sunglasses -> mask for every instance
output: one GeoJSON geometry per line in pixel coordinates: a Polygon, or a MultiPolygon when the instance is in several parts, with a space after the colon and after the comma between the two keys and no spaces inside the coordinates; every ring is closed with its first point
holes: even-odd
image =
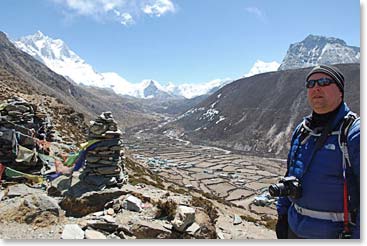
{"type": "Polygon", "coordinates": [[[316,84],[316,83],[320,86],[322,86],[320,87],[331,85],[329,84],[334,83],[336,82],[332,79],[328,78],[319,78],[321,79],[313,80],[306,81],[306,88],[313,88],[316,84]]]}

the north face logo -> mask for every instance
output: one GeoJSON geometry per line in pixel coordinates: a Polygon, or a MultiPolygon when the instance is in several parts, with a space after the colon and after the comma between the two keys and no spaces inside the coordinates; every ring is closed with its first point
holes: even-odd
{"type": "Polygon", "coordinates": [[[333,144],[328,144],[323,146],[325,147],[323,148],[330,150],[335,150],[336,148],[337,147],[333,144]]]}

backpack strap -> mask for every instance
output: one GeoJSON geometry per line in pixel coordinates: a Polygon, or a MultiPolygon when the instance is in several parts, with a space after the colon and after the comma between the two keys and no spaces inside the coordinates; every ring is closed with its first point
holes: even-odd
{"type": "Polygon", "coordinates": [[[339,145],[343,155],[342,165],[343,169],[343,173],[344,185],[343,192],[344,222],[344,229],[341,234],[342,238],[351,238],[351,233],[349,215],[349,207],[351,199],[350,195],[348,191],[348,186],[350,185],[350,181],[348,185],[348,176],[352,176],[352,168],[349,156],[347,144],[348,133],[351,126],[357,118],[357,114],[350,112],[345,116],[341,125],[338,139],[339,145]]]}
{"type": "Polygon", "coordinates": [[[340,128],[339,137],[338,141],[339,143],[340,148],[343,154],[345,160],[348,167],[349,169],[351,166],[351,164],[348,151],[347,144],[348,133],[350,128],[354,122],[358,117],[357,114],[353,113],[354,112],[350,112],[345,116],[340,128]]]}
{"type": "Polygon", "coordinates": [[[291,147],[298,136],[300,138],[300,142],[302,142],[309,136],[312,131],[308,125],[309,125],[309,120],[306,116],[303,121],[299,124],[294,133],[291,140],[291,147]]]}

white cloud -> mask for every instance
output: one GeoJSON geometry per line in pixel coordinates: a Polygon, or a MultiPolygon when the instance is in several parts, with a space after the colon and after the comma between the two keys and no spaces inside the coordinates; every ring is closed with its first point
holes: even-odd
{"type": "Polygon", "coordinates": [[[128,13],[121,13],[117,10],[113,10],[116,15],[120,17],[120,23],[126,26],[129,25],[133,24],[135,23],[133,17],[128,13]]]}
{"type": "Polygon", "coordinates": [[[160,17],[162,15],[168,12],[175,12],[175,8],[173,4],[170,0],[153,0],[155,1],[151,1],[145,5],[142,9],[143,12],[147,14],[152,16],[156,16],[160,17]]]}
{"type": "Polygon", "coordinates": [[[67,10],[68,14],[79,16],[87,16],[93,18],[98,21],[116,21],[126,26],[135,23],[137,18],[143,15],[147,15],[155,17],[160,17],[169,12],[175,12],[175,7],[172,0],[133,0],[135,1],[127,0],[50,0],[67,10]]]}
{"type": "Polygon", "coordinates": [[[256,7],[248,7],[244,10],[249,13],[254,15],[259,19],[264,22],[266,22],[266,17],[265,13],[258,8],[256,7]]]}

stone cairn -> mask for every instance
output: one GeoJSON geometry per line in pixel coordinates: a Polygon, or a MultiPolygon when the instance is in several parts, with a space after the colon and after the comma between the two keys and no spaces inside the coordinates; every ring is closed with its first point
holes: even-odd
{"type": "Polygon", "coordinates": [[[36,151],[37,147],[35,139],[37,136],[36,130],[38,129],[38,125],[35,121],[35,113],[37,109],[36,105],[31,104],[22,98],[15,96],[4,101],[0,111],[0,125],[1,129],[0,131],[9,135],[11,131],[15,133],[16,131],[16,143],[7,141],[6,143],[0,139],[1,149],[5,151],[0,151],[0,159],[8,165],[8,166],[17,170],[29,173],[38,173],[42,167],[42,163],[38,161],[36,157],[27,162],[17,163],[15,161],[14,154],[15,147],[17,148],[18,144],[30,150],[36,151]],[[5,152],[5,156],[3,156],[3,152],[5,152]]]}
{"type": "MultiPolygon", "coordinates": [[[[52,123],[44,109],[40,108],[33,104],[28,103],[27,101],[22,98],[14,96],[14,97],[7,100],[2,104],[3,106],[0,111],[0,125],[10,128],[13,128],[17,131],[23,134],[28,136],[35,137],[41,140],[45,140],[52,142],[55,134],[52,123]]],[[[22,146],[27,145],[27,142],[22,141],[22,135],[20,138],[20,143],[22,146]]]]}
{"type": "Polygon", "coordinates": [[[35,105],[33,105],[29,103],[22,98],[18,97],[12,97],[14,98],[7,99],[4,103],[4,108],[0,111],[1,119],[4,120],[18,124],[33,124],[34,122],[34,118],[36,109],[35,105]]]}
{"type": "Polygon", "coordinates": [[[80,177],[80,180],[88,184],[94,185],[100,188],[122,185],[127,182],[127,178],[124,173],[124,167],[123,162],[124,158],[123,149],[121,138],[122,133],[117,126],[117,122],[114,120],[111,112],[103,112],[95,121],[91,121],[88,136],[88,140],[100,140],[99,144],[103,145],[87,152],[85,166],[80,177]]]}

